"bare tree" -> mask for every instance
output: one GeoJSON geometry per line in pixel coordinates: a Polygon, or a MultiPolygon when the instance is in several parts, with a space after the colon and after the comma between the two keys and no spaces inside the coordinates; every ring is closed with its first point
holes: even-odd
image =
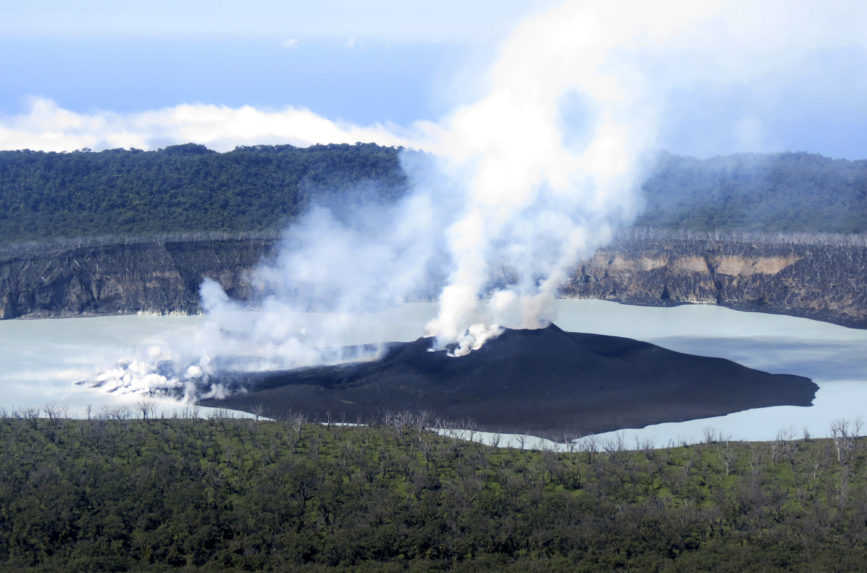
{"type": "Polygon", "coordinates": [[[50,425],[55,427],[59,425],[60,421],[65,415],[65,409],[52,405],[48,405],[43,408],[46,418],[48,418],[50,425]]]}
{"type": "MultiPolygon", "coordinates": [[[[855,437],[850,428],[849,421],[845,419],[834,420],[831,426],[831,433],[836,455],[837,462],[841,464],[846,464],[849,460],[850,454],[854,447],[855,443],[855,437]]],[[[861,429],[859,424],[858,430],[861,429]]]]}
{"type": "Polygon", "coordinates": [[[587,463],[592,464],[594,460],[594,456],[598,451],[598,444],[596,436],[590,436],[584,440],[583,444],[583,448],[586,454],[587,463]]]}
{"type": "Polygon", "coordinates": [[[772,464],[782,461],[790,460],[794,450],[794,445],[791,443],[794,438],[794,432],[789,429],[778,431],[775,441],[771,443],[771,460],[772,464]]]}
{"type": "Polygon", "coordinates": [[[146,398],[138,402],[137,408],[141,415],[142,420],[146,421],[150,419],[154,416],[155,410],[155,405],[149,400],[146,398]]]}

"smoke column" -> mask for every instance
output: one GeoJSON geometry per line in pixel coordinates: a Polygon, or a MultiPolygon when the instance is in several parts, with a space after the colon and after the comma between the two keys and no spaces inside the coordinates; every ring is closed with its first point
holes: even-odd
{"type": "MultiPolygon", "coordinates": [[[[635,29],[621,26],[618,34],[611,34],[610,21],[618,13],[597,13],[568,5],[526,20],[503,44],[481,85],[482,97],[457,109],[437,124],[419,126],[419,140],[429,157],[404,157],[404,166],[411,179],[410,196],[394,209],[377,205],[351,209],[349,217],[333,216],[332,210],[316,209],[300,225],[288,231],[285,247],[276,261],[257,270],[256,280],[267,295],[255,321],[244,320],[244,337],[282,356],[301,355],[300,364],[315,360],[316,352],[291,352],[308,347],[285,319],[312,305],[347,317],[413,298],[434,277],[443,277],[438,315],[425,329],[441,347],[457,342],[456,357],[476,349],[504,327],[538,328],[552,320],[553,300],[575,262],[610,240],[615,227],[630,221],[638,210],[636,187],[643,151],[652,141],[656,111],[644,95],[643,77],[630,61],[615,62],[611,50],[633,36],[635,29]]],[[[203,289],[204,305],[222,332],[240,330],[225,327],[234,307],[212,282],[203,289]]],[[[306,341],[319,349],[328,340],[306,341]]]]}
{"type": "Polygon", "coordinates": [[[443,170],[462,190],[461,206],[444,231],[451,269],[439,299],[440,312],[427,330],[441,342],[460,341],[459,354],[476,348],[502,324],[530,328],[544,326],[552,317],[552,301],[575,263],[609,241],[615,228],[632,220],[640,206],[636,191],[664,118],[678,112],[664,107],[673,90],[698,85],[725,86],[760,81],[772,70],[798,69],[798,64],[808,53],[856,38],[865,45],[857,26],[865,24],[865,10],[852,5],[728,2],[568,2],[523,21],[506,40],[489,72],[483,97],[455,111],[438,126],[434,148],[443,170]],[[492,289],[489,282],[498,267],[516,272],[514,284],[492,289]]]}
{"type": "Polygon", "coordinates": [[[380,312],[436,291],[439,311],[425,332],[458,357],[478,348],[504,327],[539,328],[553,320],[553,300],[576,263],[610,240],[617,227],[629,223],[640,209],[639,186],[667,117],[678,112],[666,107],[669,94],[696,86],[759,85],[769,70],[796,72],[802,58],[843,38],[862,38],[857,29],[866,23],[864,9],[825,4],[682,2],[632,3],[568,2],[525,19],[502,43],[491,65],[471,91],[480,95],[435,123],[416,123],[410,141],[427,153],[405,152],[403,162],[412,190],[398,203],[365,202],[353,205],[319,205],[287,231],[279,256],[254,271],[252,279],[260,294],[258,307],[250,310],[229,299],[215,282],[206,280],[201,293],[207,320],[199,335],[173,358],[194,366],[176,369],[200,377],[227,367],[259,368],[290,367],[347,359],[334,353],[335,342],[360,313],[380,312]],[[303,328],[301,317],[311,311],[325,311],[315,336],[303,328]]]}

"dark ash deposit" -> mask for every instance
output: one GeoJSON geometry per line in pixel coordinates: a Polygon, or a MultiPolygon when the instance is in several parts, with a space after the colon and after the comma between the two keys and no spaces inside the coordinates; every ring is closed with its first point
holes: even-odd
{"type": "Polygon", "coordinates": [[[465,357],[453,358],[444,351],[431,351],[432,339],[421,338],[411,343],[393,343],[379,360],[277,372],[229,375],[221,382],[230,387],[246,386],[250,391],[221,399],[207,399],[200,404],[242,410],[277,418],[299,411],[316,420],[366,422],[378,420],[388,412],[406,411],[421,412],[456,423],[471,421],[480,429],[489,431],[527,433],[559,440],[612,430],[721,415],[751,408],[782,405],[810,406],[818,386],[805,377],[761,372],[724,359],[688,355],[627,338],[566,332],[553,325],[539,330],[508,330],[465,357]]]}

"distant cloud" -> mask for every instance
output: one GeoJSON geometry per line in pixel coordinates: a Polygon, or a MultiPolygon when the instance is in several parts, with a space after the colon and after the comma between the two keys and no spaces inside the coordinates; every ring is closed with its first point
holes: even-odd
{"type": "Polygon", "coordinates": [[[296,38],[287,38],[281,42],[281,47],[289,49],[294,48],[298,46],[300,41],[296,38]]]}
{"type": "Polygon", "coordinates": [[[351,49],[357,47],[358,45],[358,38],[354,36],[353,36],[346,39],[345,44],[346,47],[351,49]]]}
{"type": "Polygon", "coordinates": [[[233,107],[202,104],[188,104],[128,114],[109,112],[79,113],[62,108],[49,98],[31,98],[27,112],[0,118],[0,149],[26,149],[56,151],[69,151],[77,149],[134,148],[151,149],[179,143],[196,142],[219,151],[226,151],[240,145],[271,144],[290,144],[298,146],[308,146],[313,144],[371,142],[388,145],[424,148],[425,132],[430,128],[421,122],[408,129],[392,124],[375,124],[364,126],[330,120],[303,108],[289,107],[273,110],[264,110],[249,106],[233,107]]]}

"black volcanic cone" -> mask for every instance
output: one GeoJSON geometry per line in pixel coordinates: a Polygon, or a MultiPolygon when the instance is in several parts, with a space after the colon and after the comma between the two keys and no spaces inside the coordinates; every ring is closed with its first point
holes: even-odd
{"type": "Polygon", "coordinates": [[[558,439],[622,428],[720,415],[750,408],[779,405],[811,406],[817,386],[805,377],[760,372],[724,359],[687,355],[628,338],[565,332],[554,325],[539,330],[508,330],[467,356],[454,358],[441,351],[430,351],[432,340],[423,338],[409,343],[394,343],[380,360],[243,376],[241,381],[252,391],[220,400],[204,400],[204,405],[259,412],[278,419],[290,411],[302,412],[315,419],[373,420],[388,411],[425,411],[451,421],[473,420],[479,428],[492,431],[529,433],[558,439]]]}

